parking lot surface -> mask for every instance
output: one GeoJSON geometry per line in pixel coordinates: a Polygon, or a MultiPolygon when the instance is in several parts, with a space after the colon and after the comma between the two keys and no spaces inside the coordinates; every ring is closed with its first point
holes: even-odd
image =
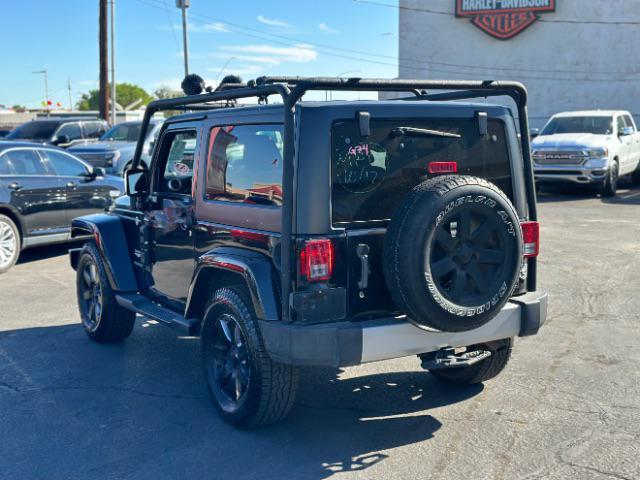
{"type": "Polygon", "coordinates": [[[557,191],[541,195],[542,248],[540,260],[540,286],[550,293],[550,315],[539,336],[517,340],[511,363],[500,377],[481,386],[458,388],[444,386],[420,368],[416,357],[343,369],[304,369],[297,403],[289,419],[278,425],[258,431],[240,432],[223,423],[212,408],[202,376],[198,339],[177,337],[174,331],[140,319],[132,336],[121,345],[100,345],[90,342],[81,329],[76,308],[74,274],[65,255],[68,246],[44,248],[25,252],[19,264],[0,280],[0,479],[155,479],[166,478],[301,479],[334,478],[437,479],[569,479],[640,479],[640,226],[640,189],[622,189],[617,198],[604,200],[584,191],[557,191]]]}

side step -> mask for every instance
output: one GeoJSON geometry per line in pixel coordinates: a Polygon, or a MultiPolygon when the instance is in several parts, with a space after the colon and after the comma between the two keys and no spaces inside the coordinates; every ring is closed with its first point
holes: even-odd
{"type": "Polygon", "coordinates": [[[186,318],[174,311],[154,303],[146,297],[137,293],[119,293],[115,295],[117,303],[124,308],[133,311],[171,327],[179,330],[189,336],[195,336],[199,335],[200,323],[199,319],[190,319],[186,318]]]}

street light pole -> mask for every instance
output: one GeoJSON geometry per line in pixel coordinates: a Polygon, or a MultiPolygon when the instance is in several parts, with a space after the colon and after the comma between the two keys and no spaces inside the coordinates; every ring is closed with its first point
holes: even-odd
{"type": "Polygon", "coordinates": [[[37,74],[42,74],[44,75],[45,95],[45,104],[47,112],[47,116],[49,116],[49,99],[48,78],[48,74],[47,69],[43,69],[45,70],[31,72],[37,74]]]}
{"type": "Polygon", "coordinates": [[[111,124],[113,127],[116,123],[116,93],[115,70],[115,0],[110,0],[110,34],[111,64],[111,124]]]}
{"type": "Polygon", "coordinates": [[[181,9],[182,13],[183,42],[184,69],[185,73],[185,77],[189,74],[188,55],[188,39],[187,18],[187,14],[186,10],[190,5],[190,0],[176,0],[176,7],[181,9]]]}

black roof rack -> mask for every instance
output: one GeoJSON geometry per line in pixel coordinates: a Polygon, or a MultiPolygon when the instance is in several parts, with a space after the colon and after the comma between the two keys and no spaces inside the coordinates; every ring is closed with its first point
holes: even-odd
{"type": "MultiPolygon", "coordinates": [[[[189,106],[198,110],[207,110],[206,103],[224,100],[231,101],[243,98],[257,97],[263,99],[271,95],[280,95],[285,105],[284,114],[283,197],[281,240],[281,294],[283,321],[290,321],[289,300],[293,280],[291,266],[295,265],[293,256],[292,227],[295,223],[296,207],[293,192],[294,166],[294,117],[295,105],[309,91],[335,90],[350,91],[401,92],[414,94],[402,100],[447,101],[495,96],[510,96],[517,106],[526,188],[529,220],[537,221],[536,197],[531,155],[527,109],[527,90],[521,83],[489,80],[420,80],[323,77],[265,76],[250,81],[246,84],[230,84],[213,92],[151,102],[147,107],[139,138],[145,138],[150,118],[155,112],[189,106]]],[[[537,263],[535,258],[528,258],[528,291],[536,290],[537,263]]],[[[133,162],[134,168],[139,164],[143,141],[138,141],[133,162]]]]}

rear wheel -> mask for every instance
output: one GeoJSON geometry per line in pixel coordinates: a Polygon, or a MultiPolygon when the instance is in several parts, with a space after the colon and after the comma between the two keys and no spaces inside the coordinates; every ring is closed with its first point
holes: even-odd
{"type": "Polygon", "coordinates": [[[431,370],[430,373],[440,380],[449,384],[462,385],[468,385],[480,383],[492,379],[502,372],[507,365],[511,355],[512,347],[512,339],[506,339],[499,342],[495,342],[491,345],[481,344],[470,346],[467,350],[487,350],[491,352],[491,356],[475,364],[465,367],[443,369],[431,370]]]}
{"type": "Polygon", "coordinates": [[[298,371],[295,367],[277,363],[271,360],[265,348],[253,310],[251,302],[243,288],[238,287],[220,289],[215,292],[206,312],[201,336],[204,372],[216,409],[225,421],[239,428],[255,428],[274,423],[284,418],[292,408],[297,390],[298,380],[298,371]]]}
{"type": "Polygon", "coordinates": [[[20,253],[21,241],[20,233],[17,227],[11,218],[0,214],[0,274],[4,273],[10,269],[17,261],[20,253]]]}
{"type": "Polygon", "coordinates": [[[638,165],[638,166],[634,172],[632,173],[631,178],[632,185],[636,186],[640,186],[640,165],[638,165]]]}
{"type": "Polygon", "coordinates": [[[77,267],[76,273],[77,299],[83,328],[91,340],[101,343],[109,343],[121,341],[128,337],[132,332],[135,322],[135,313],[120,306],[115,299],[115,295],[108,281],[103,261],[95,245],[87,244],[81,252],[77,267]]]}

